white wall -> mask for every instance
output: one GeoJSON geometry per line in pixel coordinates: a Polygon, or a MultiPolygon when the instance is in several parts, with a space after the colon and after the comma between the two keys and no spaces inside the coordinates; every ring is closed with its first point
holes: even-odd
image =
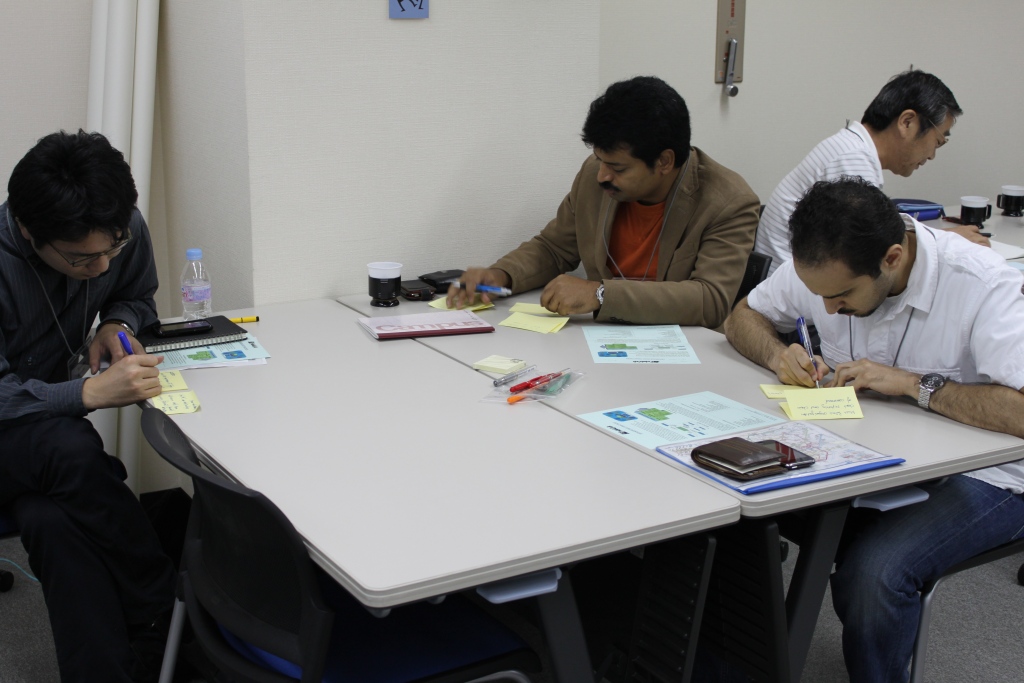
{"type": "Polygon", "coordinates": [[[1019,122],[1024,106],[1024,89],[1010,82],[1024,58],[1024,3],[1014,0],[967,3],[960,0],[864,0],[854,3],[843,0],[779,0],[747,2],[744,79],[735,98],[724,98],[721,84],[714,84],[716,3],[667,0],[601,0],[600,86],[638,74],[657,74],[672,84],[687,100],[694,123],[694,143],[744,176],[764,202],[784,175],[796,165],[816,143],[843,127],[847,118],[857,119],[888,78],[912,65],[940,76],[953,92],[965,113],[955,126],[949,144],[908,180],[886,173],[885,191],[891,196],[920,197],[955,204],[961,195],[981,194],[994,200],[1001,184],[1024,184],[1024,165],[1019,122]],[[959,39],[963,26],[978,26],[977,38],[959,39]]]}
{"type": "Polygon", "coordinates": [[[577,137],[588,105],[597,92],[598,7],[588,0],[481,0],[434,3],[428,21],[389,21],[385,2],[327,0],[283,3],[277,1],[188,3],[166,0],[162,19],[161,86],[168,215],[173,260],[175,233],[190,231],[206,246],[214,276],[215,309],[361,291],[366,287],[365,263],[375,260],[401,260],[406,277],[441,268],[486,264],[534,233],[550,218],[587,152],[577,137]],[[252,294],[231,279],[244,276],[251,267],[252,294]],[[217,202],[229,203],[211,220],[217,202]]]}

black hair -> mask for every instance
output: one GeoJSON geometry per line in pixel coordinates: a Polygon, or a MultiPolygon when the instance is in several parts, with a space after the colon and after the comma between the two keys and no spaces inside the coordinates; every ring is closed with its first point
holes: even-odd
{"type": "Polygon", "coordinates": [[[798,203],[790,218],[790,243],[794,260],[813,268],[837,261],[845,264],[855,276],[866,275],[876,279],[881,273],[880,266],[890,247],[903,241],[907,229],[897,209],[881,190],[860,177],[843,176],[836,180],[816,182],[798,203]]]}
{"type": "Polygon", "coordinates": [[[8,205],[11,213],[30,234],[34,242],[48,243],[54,241],[78,242],[97,230],[118,239],[128,227],[138,196],[128,163],[103,135],[79,130],[77,135],[61,131],[43,137],[15,166],[8,184],[8,205]]]}
{"type": "Polygon", "coordinates": [[[937,76],[918,70],[911,70],[899,74],[890,79],[866,109],[862,118],[862,123],[878,131],[884,130],[895,121],[904,110],[913,110],[921,119],[919,137],[931,128],[939,125],[949,116],[955,118],[960,116],[963,112],[949,88],[937,76]]]}
{"type": "Polygon", "coordinates": [[[661,153],[668,148],[675,152],[675,167],[681,166],[689,156],[691,131],[689,113],[684,100],[672,87],[657,77],[641,76],[613,84],[591,104],[582,132],[583,142],[589,147],[610,151],[627,147],[631,154],[652,168],[661,153]]]}

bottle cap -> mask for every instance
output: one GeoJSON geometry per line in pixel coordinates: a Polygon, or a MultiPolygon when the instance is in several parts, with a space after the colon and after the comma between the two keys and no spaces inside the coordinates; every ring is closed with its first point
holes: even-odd
{"type": "Polygon", "coordinates": [[[187,260],[192,261],[197,260],[201,260],[203,256],[202,249],[196,248],[186,249],[186,256],[187,260]]]}

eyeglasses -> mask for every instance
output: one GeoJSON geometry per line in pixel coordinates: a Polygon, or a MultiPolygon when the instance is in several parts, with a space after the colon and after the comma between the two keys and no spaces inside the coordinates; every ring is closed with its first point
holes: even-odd
{"type": "Polygon", "coordinates": [[[70,258],[51,244],[51,248],[67,262],[70,267],[77,267],[87,265],[102,257],[114,257],[129,243],[132,237],[130,230],[126,228],[124,236],[113,244],[110,248],[104,251],[92,254],[80,256],[75,258],[70,258]]]}

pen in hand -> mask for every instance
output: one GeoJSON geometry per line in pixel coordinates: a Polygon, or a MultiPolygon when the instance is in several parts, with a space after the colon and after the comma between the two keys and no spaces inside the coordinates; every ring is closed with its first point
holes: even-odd
{"type": "MultiPolygon", "coordinates": [[[[475,291],[490,294],[494,294],[498,296],[505,297],[511,296],[512,292],[510,288],[492,286],[490,285],[479,284],[475,286],[475,291]]],[[[450,285],[458,289],[464,288],[464,284],[460,281],[454,281],[450,285]]]]}
{"type": "Polygon", "coordinates": [[[120,330],[117,335],[121,345],[126,355],[135,355],[133,350],[130,342],[125,332],[120,330]]]}
{"type": "Polygon", "coordinates": [[[817,377],[817,366],[807,326],[804,317],[800,316],[797,320],[797,330],[802,344],[807,352],[815,371],[815,384],[816,388],[820,388],[820,383],[817,377]]]}

